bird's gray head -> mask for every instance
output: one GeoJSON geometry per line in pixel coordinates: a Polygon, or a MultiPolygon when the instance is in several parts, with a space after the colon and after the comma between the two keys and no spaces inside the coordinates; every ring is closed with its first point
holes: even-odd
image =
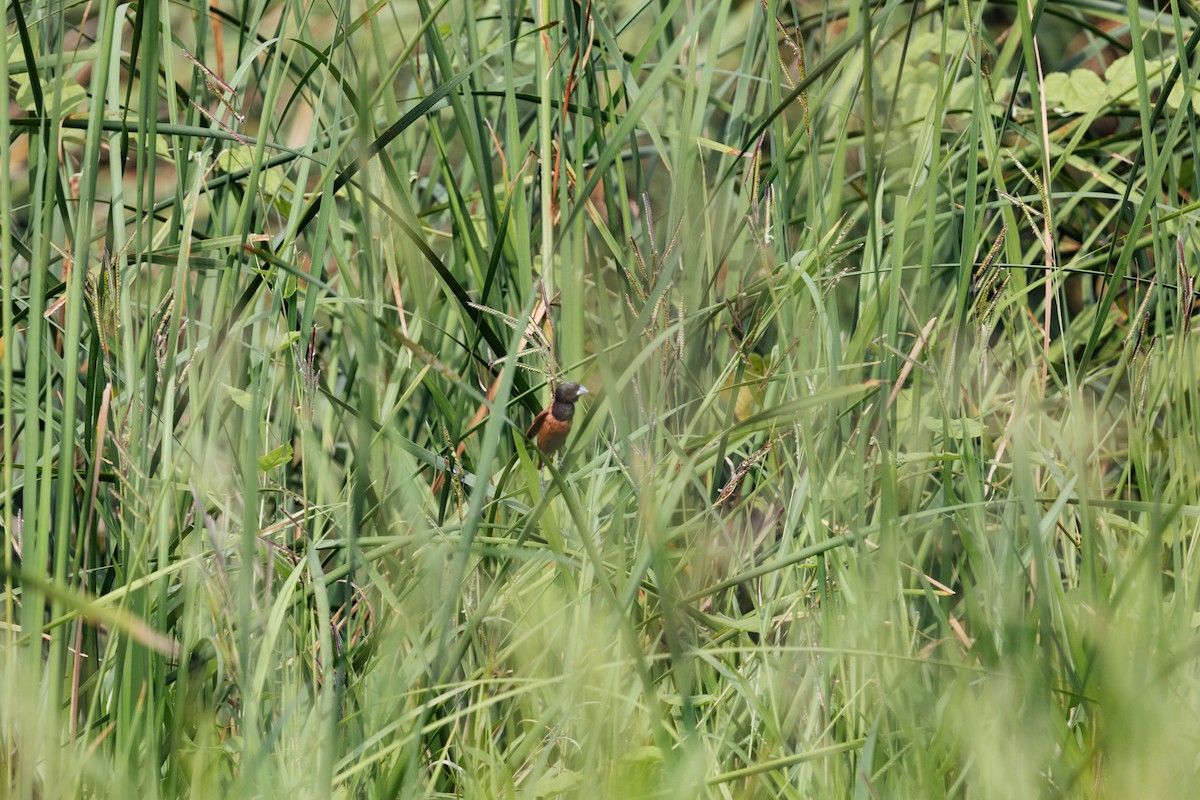
{"type": "Polygon", "coordinates": [[[582,395],[588,393],[588,389],[584,386],[576,382],[568,382],[560,384],[556,389],[554,397],[556,403],[573,403],[582,395]]]}

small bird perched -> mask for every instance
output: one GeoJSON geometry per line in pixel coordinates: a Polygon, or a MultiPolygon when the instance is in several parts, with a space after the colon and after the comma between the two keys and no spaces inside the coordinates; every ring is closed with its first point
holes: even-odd
{"type": "Polygon", "coordinates": [[[527,438],[536,438],[537,446],[545,456],[552,456],[562,448],[572,427],[575,404],[581,395],[588,393],[587,388],[576,382],[566,382],[556,388],[553,401],[536,416],[526,433],[527,438]]]}

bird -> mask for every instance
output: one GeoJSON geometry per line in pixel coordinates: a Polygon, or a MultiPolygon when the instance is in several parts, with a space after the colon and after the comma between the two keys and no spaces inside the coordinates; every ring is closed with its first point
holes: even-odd
{"type": "Polygon", "coordinates": [[[544,456],[553,456],[562,448],[565,443],[572,426],[576,400],[588,391],[586,387],[576,382],[565,382],[556,387],[552,402],[536,416],[526,433],[526,438],[535,439],[538,448],[544,456]]]}

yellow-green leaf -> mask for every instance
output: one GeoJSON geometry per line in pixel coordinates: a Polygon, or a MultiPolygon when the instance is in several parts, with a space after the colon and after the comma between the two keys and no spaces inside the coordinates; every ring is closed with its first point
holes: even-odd
{"type": "Polygon", "coordinates": [[[293,449],[290,443],[285,443],[258,458],[258,466],[260,472],[266,472],[277,467],[289,462],[292,458],[293,454],[293,449]]]}
{"type": "Polygon", "coordinates": [[[1047,105],[1070,113],[1085,114],[1103,106],[1107,96],[1107,88],[1103,80],[1092,71],[1085,69],[1075,69],[1069,75],[1061,72],[1046,75],[1044,85],[1047,105]]]}
{"type": "Polygon", "coordinates": [[[247,392],[241,389],[232,386],[228,384],[222,383],[222,385],[228,393],[231,400],[240,407],[247,411],[251,409],[252,401],[251,395],[247,392]]]}

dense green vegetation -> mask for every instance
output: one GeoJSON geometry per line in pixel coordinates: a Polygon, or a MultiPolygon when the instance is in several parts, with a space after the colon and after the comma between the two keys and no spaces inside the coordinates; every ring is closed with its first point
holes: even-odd
{"type": "Polygon", "coordinates": [[[1138,2],[595,2],[115,3],[7,3],[0,144],[3,605],[0,627],[0,794],[21,798],[398,797],[1193,798],[1200,783],[1200,558],[1200,372],[1194,327],[1200,15],[1189,0],[1138,2]],[[560,379],[588,385],[566,453],[544,468],[522,433],[560,379]]]}

